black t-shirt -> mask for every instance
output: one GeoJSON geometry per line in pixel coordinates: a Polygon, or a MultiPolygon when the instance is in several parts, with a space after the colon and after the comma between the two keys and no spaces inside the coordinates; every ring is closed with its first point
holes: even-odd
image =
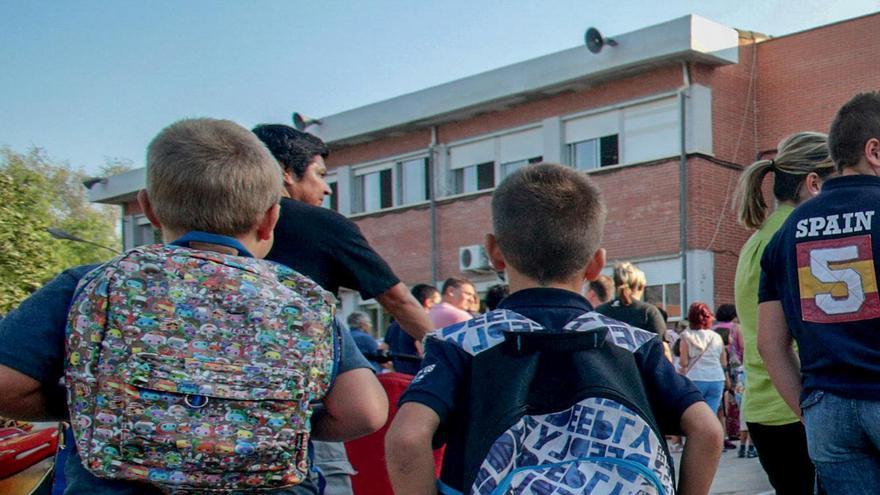
{"type": "Polygon", "coordinates": [[[292,199],[282,198],[280,217],[274,231],[274,244],[266,258],[286,265],[311,278],[325,289],[337,294],[340,286],[358,291],[364,299],[370,299],[385,292],[399,282],[390,267],[369,245],[357,225],[335,211],[306,204],[292,199]]]}
{"type": "Polygon", "coordinates": [[[596,312],[638,328],[643,329],[658,334],[663,341],[665,338],[666,326],[661,313],[655,306],[634,299],[631,304],[626,305],[618,298],[597,307],[596,312]]]}

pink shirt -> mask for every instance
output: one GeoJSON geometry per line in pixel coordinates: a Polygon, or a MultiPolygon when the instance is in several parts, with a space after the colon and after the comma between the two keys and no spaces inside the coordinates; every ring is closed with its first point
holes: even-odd
{"type": "Polygon", "coordinates": [[[446,302],[442,302],[432,306],[428,314],[433,325],[434,329],[438,329],[471,319],[472,317],[469,313],[458,308],[446,302]]]}

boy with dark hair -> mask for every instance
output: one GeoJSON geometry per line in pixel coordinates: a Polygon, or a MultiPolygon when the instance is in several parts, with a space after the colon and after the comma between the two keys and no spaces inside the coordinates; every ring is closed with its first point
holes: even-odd
{"type": "Polygon", "coordinates": [[[823,488],[830,494],[874,492],[880,484],[880,403],[880,299],[877,286],[880,251],[880,227],[876,219],[876,205],[880,204],[880,105],[880,92],[858,94],[840,108],[829,131],[829,149],[841,175],[824,182],[818,195],[798,206],[768,244],[761,261],[762,273],[759,295],[759,322],[758,347],[773,383],[784,400],[804,423],[810,455],[823,488]],[[799,357],[791,345],[796,340],[799,357]]]}
{"type": "Polygon", "coordinates": [[[601,398],[579,396],[582,385],[601,375],[615,381],[613,375],[628,375],[630,385],[615,389],[636,402],[623,401],[643,413],[645,437],[628,445],[650,443],[640,465],[663,473],[646,475],[669,492],[673,489],[668,455],[661,435],[681,431],[689,437],[681,468],[681,493],[707,493],[720,455],[722,433],[717,420],[693,385],[674,371],[657,336],[598,315],[580,294],[584,281],[597,277],[605,262],[604,250],[599,247],[606,212],[598,190],[585,175],[560,165],[542,164],[517,170],[498,186],[492,198],[493,234],[487,235],[486,248],[494,267],[506,270],[511,292],[497,310],[435,332],[428,341],[424,365],[401,400],[401,407],[385,440],[390,477],[397,493],[436,494],[431,453],[432,441],[448,444],[439,484],[444,493],[486,493],[504,487],[548,493],[563,484],[567,493],[588,493],[596,483],[621,483],[620,489],[630,481],[615,479],[600,465],[590,474],[580,471],[580,460],[591,455],[609,458],[607,466],[642,455],[600,440],[627,434],[622,427],[612,435],[610,421],[602,419],[626,409],[633,415],[621,416],[618,424],[634,424],[635,413],[618,403],[614,413],[601,398]],[[605,360],[596,369],[581,366],[596,359],[605,360]],[[593,339],[588,350],[581,349],[585,337],[593,339]],[[566,463],[564,468],[553,467],[553,462],[566,463]],[[528,470],[544,468],[542,475],[528,470]]]}
{"type": "Polygon", "coordinates": [[[614,296],[614,284],[610,277],[601,273],[596,279],[588,282],[585,286],[585,296],[594,308],[602,304],[609,302],[614,296]]]}
{"type": "Polygon", "coordinates": [[[437,288],[428,284],[420,284],[413,285],[411,292],[414,297],[424,309],[429,310],[432,306],[440,301],[440,294],[437,288]]]}
{"type": "Polygon", "coordinates": [[[510,290],[508,284],[496,284],[487,289],[485,301],[487,311],[491,311],[497,308],[499,303],[506,297],[509,295],[510,290]]]}

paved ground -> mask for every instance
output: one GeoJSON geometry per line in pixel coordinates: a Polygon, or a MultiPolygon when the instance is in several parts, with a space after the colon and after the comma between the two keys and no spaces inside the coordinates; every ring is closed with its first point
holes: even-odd
{"type": "MultiPolygon", "coordinates": [[[[729,450],[724,452],[710,492],[714,495],[769,495],[775,493],[770,484],[757,459],[737,458],[737,450],[729,450]]],[[[674,454],[678,466],[680,454],[674,454]]]]}

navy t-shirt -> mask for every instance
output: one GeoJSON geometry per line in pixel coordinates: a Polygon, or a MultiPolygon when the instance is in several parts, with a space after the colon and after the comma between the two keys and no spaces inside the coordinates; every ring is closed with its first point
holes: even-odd
{"type": "MultiPolygon", "coordinates": [[[[24,301],[0,321],[0,363],[40,382],[46,392],[50,393],[49,403],[65,403],[64,390],[60,385],[64,374],[66,329],[68,309],[79,280],[98,265],[87,265],[66,270],[24,301]]],[[[102,494],[151,493],[153,489],[136,483],[133,489],[131,483],[98,479],[82,467],[73,442],[67,442],[72,451],[65,468],[69,489],[76,493],[102,494]]],[[[341,340],[338,373],[370,366],[360,353],[346,328],[340,325],[341,340]]],[[[316,493],[308,483],[294,491],[278,492],[274,493],[316,493]]]]}
{"type": "MultiPolygon", "coordinates": [[[[413,402],[423,404],[436,412],[441,420],[437,438],[443,438],[458,432],[446,430],[448,426],[461,423],[467,419],[463,417],[468,405],[463,403],[470,369],[471,356],[453,343],[429,338],[426,345],[426,353],[421,370],[401,398],[400,403],[413,402]]],[[[638,348],[633,354],[640,371],[649,400],[661,431],[665,434],[675,434],[680,432],[680,418],[684,411],[693,404],[703,400],[701,393],[690,381],[678,373],[665,356],[663,345],[656,336],[638,348]]],[[[567,290],[548,288],[533,288],[515,292],[501,302],[498,308],[513,311],[538,323],[549,330],[561,330],[568,322],[592,310],[588,301],[578,294],[567,290]]]]}
{"type": "Polygon", "coordinates": [[[280,216],[274,231],[274,244],[266,259],[282,263],[311,278],[325,289],[337,295],[340,286],[360,292],[363,299],[370,299],[385,292],[400,282],[386,262],[371,248],[356,224],[337,212],[287,198],[282,198],[280,216]]]}
{"type": "MultiPolygon", "coordinates": [[[[377,341],[372,336],[361,330],[357,329],[349,329],[353,340],[359,351],[369,360],[368,356],[376,356],[379,350],[377,341]]],[[[375,372],[381,371],[381,367],[378,362],[370,361],[370,365],[375,372]]]]}
{"type": "Polygon", "coordinates": [[[880,177],[858,175],[834,178],[825,182],[819,195],[797,207],[768,244],[761,261],[762,273],[758,302],[780,301],[792,336],[797,340],[803,378],[803,398],[813,390],[825,390],[845,397],[874,400],[880,399],[880,303],[877,283],[880,258],[880,218],[874,212],[880,208],[880,177]]]}
{"type": "MultiPolygon", "coordinates": [[[[412,356],[417,356],[418,352],[413,337],[404,332],[400,325],[395,321],[389,327],[386,333],[384,340],[389,347],[392,357],[396,354],[402,354],[412,356]]],[[[393,358],[392,362],[395,371],[406,374],[415,375],[419,370],[421,365],[421,361],[408,360],[393,358]]]]}

